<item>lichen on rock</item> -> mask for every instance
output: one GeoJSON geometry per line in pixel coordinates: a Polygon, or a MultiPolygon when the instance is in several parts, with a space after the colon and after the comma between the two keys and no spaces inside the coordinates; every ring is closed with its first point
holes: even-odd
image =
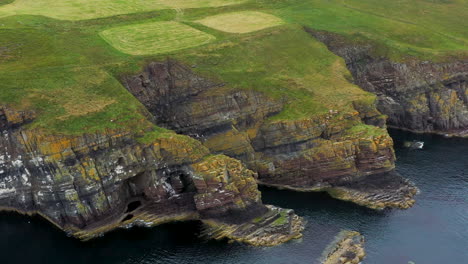
{"type": "MultiPolygon", "coordinates": [[[[155,124],[198,139],[214,153],[221,153],[241,160],[252,170],[258,172],[258,183],[265,185],[303,191],[332,191],[337,185],[345,182],[352,183],[372,175],[378,175],[392,171],[395,166],[395,158],[392,140],[386,131],[385,122],[386,117],[377,110],[373,100],[356,100],[349,111],[330,110],[328,113],[312,115],[306,118],[282,119],[271,118],[284,109],[284,102],[274,99],[263,93],[254,90],[230,88],[228,84],[218,82],[198,75],[190,68],[175,60],[149,63],[140,74],[127,77],[123,80],[125,86],[155,117],[155,124]]],[[[402,206],[392,203],[383,203],[389,207],[401,208],[402,206]]],[[[369,205],[376,200],[370,200],[363,205],[369,205]]],[[[346,198],[352,201],[352,195],[346,198]]]]}
{"type": "Polygon", "coordinates": [[[294,214],[294,211],[280,208],[269,205],[266,213],[255,218],[250,221],[240,224],[228,224],[210,220],[204,220],[206,227],[203,233],[203,236],[219,240],[223,239],[227,239],[241,242],[256,246],[274,246],[288,241],[294,239],[302,238],[302,232],[305,227],[305,221],[300,217],[294,214]]]}
{"type": "Polygon", "coordinates": [[[328,248],[324,253],[325,255],[321,262],[323,264],[356,264],[361,263],[365,256],[364,243],[364,237],[359,233],[355,231],[348,231],[344,230],[338,234],[334,241],[328,248]]]}
{"type": "Polygon", "coordinates": [[[319,40],[326,44],[330,50],[345,60],[347,66],[354,78],[354,82],[365,90],[378,95],[377,106],[380,111],[388,116],[388,122],[390,126],[420,133],[436,133],[451,136],[468,136],[468,60],[465,56],[447,61],[425,61],[415,58],[410,58],[400,61],[396,61],[384,56],[377,55],[375,51],[378,47],[371,42],[363,43],[354,42],[340,35],[328,32],[309,29],[305,29],[319,40]]]}
{"type": "Polygon", "coordinates": [[[61,229],[78,238],[86,240],[96,237],[116,228],[128,228],[135,225],[152,226],[168,222],[190,220],[208,220],[223,224],[242,224],[265,214],[269,209],[262,204],[256,181],[256,174],[247,168],[238,160],[222,155],[213,155],[197,140],[170,132],[145,143],[139,142],[136,133],[123,130],[111,130],[75,136],[50,134],[46,131],[37,129],[30,130],[22,127],[28,119],[25,114],[10,109],[3,108],[0,122],[3,132],[0,141],[0,206],[2,210],[11,210],[27,214],[39,214],[61,229]]]}

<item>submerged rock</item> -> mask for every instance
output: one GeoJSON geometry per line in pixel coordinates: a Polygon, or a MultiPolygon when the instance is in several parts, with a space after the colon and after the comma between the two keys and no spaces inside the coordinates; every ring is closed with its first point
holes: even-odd
{"type": "Polygon", "coordinates": [[[403,143],[404,147],[412,149],[423,149],[424,147],[424,142],[422,141],[406,141],[403,143]]]}
{"type": "Polygon", "coordinates": [[[360,233],[353,231],[342,231],[335,239],[335,240],[327,249],[324,254],[324,259],[320,261],[323,264],[356,264],[361,263],[365,256],[364,243],[364,237],[360,233]]]}

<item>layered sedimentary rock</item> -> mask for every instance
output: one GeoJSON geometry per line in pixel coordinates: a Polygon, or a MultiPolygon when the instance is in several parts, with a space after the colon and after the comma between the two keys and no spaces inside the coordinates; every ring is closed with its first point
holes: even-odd
{"type": "Polygon", "coordinates": [[[353,231],[343,231],[336,237],[335,241],[325,253],[324,260],[321,261],[321,263],[326,264],[356,264],[361,263],[365,256],[364,243],[364,237],[360,233],[353,231]]]}
{"type": "MultiPolygon", "coordinates": [[[[150,226],[176,220],[209,220],[210,226],[214,224],[238,226],[257,218],[275,215],[280,216],[280,212],[273,211],[262,204],[256,181],[256,174],[247,168],[238,160],[222,155],[211,155],[208,149],[199,142],[189,137],[170,133],[157,137],[149,143],[138,142],[136,135],[130,132],[109,130],[104,132],[77,136],[51,135],[39,130],[29,130],[21,127],[35,117],[30,113],[14,111],[3,106],[0,110],[0,126],[2,133],[0,140],[0,209],[5,210],[12,210],[28,214],[39,214],[70,234],[85,240],[98,236],[117,227],[128,227],[134,225],[150,226]]],[[[278,230],[276,234],[290,239],[299,235],[300,230],[295,229],[291,227],[278,230]]],[[[260,240],[263,229],[269,230],[269,224],[255,227],[260,240]]],[[[276,243],[263,237],[264,244],[271,245],[276,243]]]]}
{"type": "Polygon", "coordinates": [[[271,246],[288,241],[294,238],[295,239],[302,237],[302,232],[304,229],[304,220],[300,217],[294,214],[292,210],[284,209],[269,205],[269,209],[268,213],[244,223],[240,225],[220,224],[215,222],[205,221],[208,224],[203,235],[212,238],[219,239],[227,239],[235,241],[239,241],[256,246],[262,245],[265,246],[271,246]]]}
{"type": "MultiPolygon", "coordinates": [[[[387,173],[393,170],[395,158],[393,150],[393,143],[385,129],[385,116],[381,115],[372,103],[357,101],[353,102],[354,110],[342,113],[334,110],[299,120],[273,120],[268,118],[282,111],[284,102],[270,98],[264,94],[253,90],[231,89],[228,84],[212,81],[195,74],[190,68],[172,60],[150,63],[141,74],[125,78],[123,82],[127,89],[138,98],[155,117],[156,124],[199,139],[214,153],[222,153],[243,160],[248,167],[259,174],[258,182],[266,185],[304,191],[321,190],[330,191],[347,183],[347,190],[354,193],[351,197],[360,192],[364,198],[372,195],[368,188],[361,188],[362,180],[370,175],[387,173]],[[355,190],[351,184],[355,184],[355,190]]],[[[412,199],[414,186],[395,175],[393,183],[394,191],[374,186],[373,192],[387,191],[389,195],[395,196],[394,201],[412,199]]],[[[387,207],[407,207],[381,201],[387,207]]],[[[379,201],[369,200],[360,204],[368,205],[379,201]]]]}
{"type": "Polygon", "coordinates": [[[458,136],[468,136],[468,60],[461,58],[446,62],[439,62],[423,61],[415,59],[408,59],[403,62],[396,62],[384,57],[376,55],[375,45],[350,41],[341,36],[332,33],[316,31],[308,29],[311,34],[319,40],[326,44],[331,51],[345,59],[348,68],[354,77],[355,83],[364,89],[377,95],[378,99],[377,106],[380,111],[389,116],[388,123],[392,126],[416,132],[427,132],[458,136]]]}

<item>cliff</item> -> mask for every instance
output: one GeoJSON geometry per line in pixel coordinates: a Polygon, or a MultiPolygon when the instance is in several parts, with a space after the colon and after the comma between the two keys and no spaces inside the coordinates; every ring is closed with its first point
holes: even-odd
{"type": "Polygon", "coordinates": [[[395,159],[392,140],[385,129],[385,117],[376,110],[373,102],[361,101],[353,101],[353,110],[346,112],[331,110],[326,114],[315,115],[303,119],[281,120],[275,119],[275,115],[281,112],[285,106],[285,101],[272,98],[263,93],[252,90],[234,89],[223,83],[210,80],[197,74],[188,67],[174,60],[150,63],[141,74],[126,78],[123,82],[127,88],[155,117],[154,122],[158,125],[198,139],[214,153],[222,153],[241,160],[251,169],[258,172],[258,182],[265,185],[302,191],[326,191],[335,197],[351,201],[374,208],[396,207],[407,208],[414,203],[413,197],[417,188],[393,172],[395,159]],[[391,176],[381,177],[382,184],[366,185],[367,178],[373,175],[387,175],[391,176]],[[384,192],[394,198],[379,200],[375,194],[384,192]],[[392,188],[381,189],[389,184],[392,188]]]}
{"type": "MultiPolygon", "coordinates": [[[[79,136],[52,135],[40,130],[31,130],[24,126],[35,117],[32,113],[15,111],[3,106],[0,111],[0,127],[3,132],[0,141],[0,205],[2,210],[12,210],[28,214],[40,214],[61,229],[72,235],[84,240],[98,236],[115,228],[136,225],[151,226],[171,221],[190,220],[201,220],[213,225],[241,226],[257,219],[281,217],[280,211],[270,209],[262,204],[256,181],[256,174],[247,168],[239,161],[223,155],[213,155],[196,140],[170,132],[162,133],[146,144],[136,135],[126,131],[108,130],[104,132],[79,136]]],[[[300,236],[303,221],[290,210],[283,229],[261,232],[270,229],[270,222],[255,225],[257,245],[273,245],[300,236]],[[267,238],[273,234],[281,239],[273,240],[267,238]]],[[[238,231],[236,239],[241,241],[243,236],[252,234],[238,231]]]]}
{"type": "Polygon", "coordinates": [[[426,61],[416,58],[409,57],[403,60],[396,61],[377,53],[379,47],[371,42],[363,43],[350,40],[342,36],[327,32],[307,29],[312,35],[325,44],[333,52],[344,59],[348,68],[354,77],[354,82],[365,90],[378,95],[377,106],[378,110],[388,116],[388,122],[390,126],[420,133],[424,132],[435,133],[451,136],[468,136],[468,60],[462,57],[445,59],[441,61],[426,61]]]}

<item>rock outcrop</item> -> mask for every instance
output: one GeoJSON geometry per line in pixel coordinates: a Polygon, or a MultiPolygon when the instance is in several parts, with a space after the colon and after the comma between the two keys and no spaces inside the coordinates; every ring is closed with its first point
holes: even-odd
{"type": "Polygon", "coordinates": [[[324,260],[321,261],[322,264],[356,264],[361,263],[365,256],[364,243],[364,237],[360,233],[353,231],[342,231],[336,238],[334,242],[325,253],[324,260]]]}
{"type": "Polygon", "coordinates": [[[273,246],[277,244],[302,237],[302,232],[304,229],[304,220],[298,216],[291,210],[284,209],[275,207],[270,205],[268,213],[254,219],[241,225],[230,225],[225,223],[221,223],[213,221],[205,221],[208,225],[203,235],[210,238],[214,238],[219,240],[224,239],[228,239],[234,241],[239,241],[256,246],[273,246]]]}
{"type": "MultiPolygon", "coordinates": [[[[24,128],[24,124],[31,121],[35,116],[30,113],[14,111],[3,106],[0,110],[0,127],[2,131],[0,139],[0,208],[27,214],[40,214],[58,227],[72,235],[84,240],[92,238],[118,227],[129,227],[133,225],[151,226],[171,221],[188,220],[200,220],[221,225],[239,226],[259,217],[276,215],[280,218],[280,212],[274,211],[262,204],[256,181],[256,174],[247,168],[238,160],[222,155],[213,155],[197,140],[170,132],[164,133],[147,143],[140,142],[137,135],[131,132],[109,130],[104,132],[77,136],[52,135],[43,131],[24,128]]],[[[291,238],[299,236],[301,230],[293,228],[298,218],[288,218],[286,222],[291,223],[291,228],[275,229],[276,235],[291,238]]],[[[272,245],[276,242],[263,239],[264,245],[272,245]]],[[[262,225],[259,229],[269,229],[268,225],[262,225]]]]}
{"type": "MultiPolygon", "coordinates": [[[[150,63],[141,74],[124,78],[123,83],[132,94],[143,103],[154,116],[156,124],[198,139],[214,153],[222,153],[241,160],[252,170],[258,172],[258,182],[265,185],[304,191],[327,191],[332,192],[335,187],[348,183],[346,189],[340,187],[341,191],[349,191],[354,193],[348,197],[354,197],[363,189],[359,187],[354,188],[350,185],[372,175],[393,171],[395,158],[392,141],[385,128],[385,116],[381,115],[372,102],[353,102],[354,107],[352,111],[342,113],[332,110],[326,114],[321,114],[298,120],[275,120],[270,118],[281,111],[285,102],[273,99],[262,93],[253,90],[231,89],[229,85],[207,79],[195,74],[192,69],[172,60],[167,61],[150,63]]],[[[395,181],[401,183],[389,194],[400,195],[399,189],[410,188],[406,181],[395,181]]],[[[406,207],[383,201],[386,206],[402,208],[406,207]]],[[[394,201],[404,200],[413,196],[411,191],[405,199],[394,197],[394,201]]],[[[366,205],[378,201],[370,199],[366,205]]],[[[367,192],[361,196],[368,196],[367,192]]]]}
{"type": "Polygon", "coordinates": [[[453,136],[468,136],[468,59],[460,58],[451,62],[439,62],[423,61],[416,59],[408,59],[403,62],[396,62],[384,57],[376,55],[375,46],[371,44],[353,42],[339,35],[332,33],[307,29],[313,36],[327,45],[330,50],[345,60],[348,68],[353,75],[355,83],[365,90],[373,93],[378,96],[377,106],[380,111],[388,116],[388,124],[391,126],[416,132],[425,132],[436,133],[453,136]]]}

